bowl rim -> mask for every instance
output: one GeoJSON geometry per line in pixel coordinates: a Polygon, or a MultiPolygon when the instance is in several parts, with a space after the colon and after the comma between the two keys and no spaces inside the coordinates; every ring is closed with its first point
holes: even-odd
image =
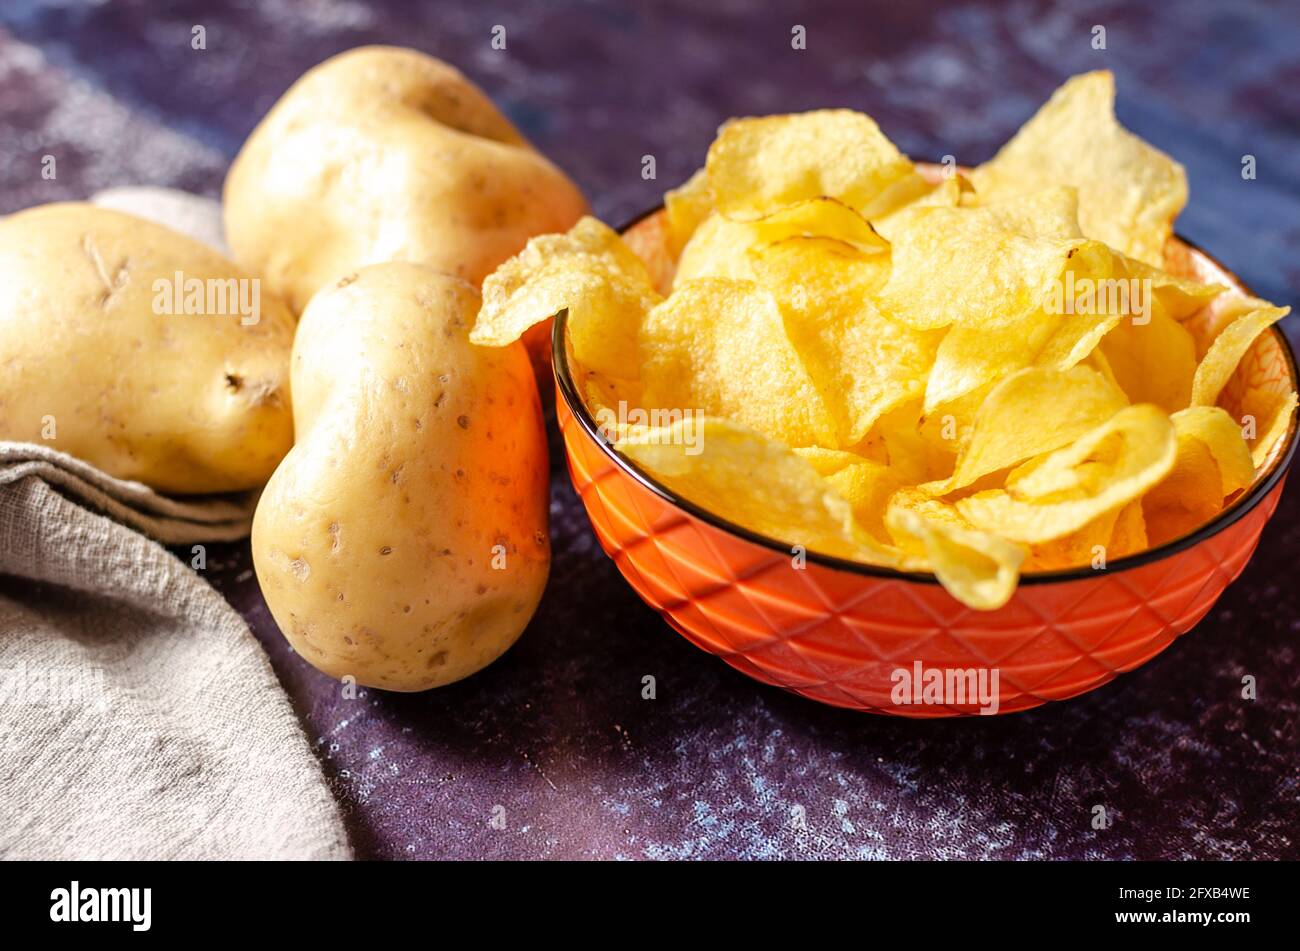
{"type": "MultiPolygon", "coordinates": [[[[658,498],[708,525],[756,545],[789,557],[791,545],[739,525],[678,495],[636,463],[621,455],[603,438],[574,381],[566,344],[568,307],[555,314],[551,335],[552,365],[557,387],[568,409],[592,441],[625,473],[658,498]]],[[[1187,534],[1154,547],[1107,563],[1101,570],[1087,566],[1022,573],[1017,587],[1078,581],[1143,567],[1192,548],[1236,523],[1264,499],[1282,479],[1295,457],[1300,429],[1300,411],[1293,411],[1284,448],[1268,471],[1215,518],[1187,534]]],[[[934,572],[909,571],[864,563],[810,550],[806,552],[807,561],[829,569],[872,578],[940,585],[934,572]]],[[[1284,355],[1293,385],[1300,384],[1300,368],[1287,338],[1276,323],[1266,329],[1276,337],[1284,355]]],[[[1190,250],[1203,256],[1232,280],[1238,290],[1253,297],[1252,291],[1228,268],[1195,243],[1174,234],[1190,250]]],[[[634,217],[617,229],[620,235],[662,210],[662,203],[634,217]]]]}

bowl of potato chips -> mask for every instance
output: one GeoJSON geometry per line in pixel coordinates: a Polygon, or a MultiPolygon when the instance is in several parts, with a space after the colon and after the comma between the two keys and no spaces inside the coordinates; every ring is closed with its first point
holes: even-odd
{"type": "Polygon", "coordinates": [[[702,170],[620,234],[587,217],[566,234],[541,236],[487,279],[472,341],[503,346],[557,313],[552,340],[560,419],[571,475],[602,545],[638,593],[688,639],[757,679],[833,705],[915,718],[1015,711],[1084,693],[1145,662],[1194,625],[1244,567],[1277,503],[1296,442],[1296,363],[1276,323],[1289,311],[1253,297],[1230,272],[1172,232],[1188,191],[1183,167],[1117,124],[1111,74],[1099,72],[1073,78],[988,162],[972,169],[912,163],[867,116],[842,109],[734,120],[722,126],[702,170]]]}

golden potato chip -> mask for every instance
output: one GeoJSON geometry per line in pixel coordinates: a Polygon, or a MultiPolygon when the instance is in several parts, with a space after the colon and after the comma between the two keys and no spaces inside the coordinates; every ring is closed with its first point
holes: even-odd
{"type": "Polygon", "coordinates": [[[947,506],[933,500],[916,504],[890,504],[886,514],[886,525],[900,545],[914,550],[918,544],[924,553],[925,562],[947,591],[964,604],[977,610],[994,610],[1004,605],[1014,592],[1025,555],[1024,549],[1000,537],[968,526],[947,506]]]}
{"type": "Polygon", "coordinates": [[[644,384],[644,404],[650,408],[697,409],[711,416],[724,416],[790,446],[829,445],[836,439],[833,421],[785,331],[782,314],[773,295],[753,282],[706,278],[678,284],[669,298],[649,312],[642,325],[639,343],[643,361],[640,377],[644,384]]]}
{"type": "Polygon", "coordinates": [[[1018,195],[1061,184],[1077,187],[1080,197],[1079,221],[1084,235],[1097,239],[1131,257],[1159,266],[1174,220],[1187,202],[1186,174],[1180,164],[1123,128],[1114,117],[1114,78],[1108,71],[1097,71],[1070,78],[990,161],[974,169],[970,177],[981,200],[1018,195]]]}
{"type": "Polygon", "coordinates": [[[670,427],[643,430],[616,444],[616,449],[645,467],[677,494],[715,514],[775,540],[816,552],[886,565],[899,563],[896,553],[872,540],[855,522],[850,504],[835,492],[813,466],[786,447],[725,419],[704,418],[680,421],[670,427]]]}
{"type": "Polygon", "coordinates": [[[745,223],[753,235],[752,245],[770,244],[797,237],[817,237],[831,239],[849,245],[862,252],[873,254],[888,252],[891,246],[873,227],[869,221],[851,207],[834,198],[820,197],[798,202],[784,207],[766,216],[745,223]]]}
{"type": "Polygon", "coordinates": [[[1255,437],[1247,441],[1251,447],[1252,459],[1257,470],[1264,468],[1276,446],[1282,441],[1289,429],[1291,420],[1297,405],[1297,393],[1293,391],[1281,394],[1266,390],[1256,390],[1249,394],[1242,407],[1245,414],[1254,420],[1255,437]]]}
{"type": "Polygon", "coordinates": [[[1197,440],[1208,448],[1219,472],[1221,484],[1217,488],[1219,501],[1250,485],[1254,479],[1255,469],[1248,445],[1243,437],[1241,427],[1222,407],[1195,406],[1175,413],[1171,417],[1180,446],[1188,440],[1197,440]]]}
{"type": "Polygon", "coordinates": [[[1189,406],[1193,377],[1197,366],[1195,340],[1184,327],[1166,313],[1162,306],[1152,309],[1145,323],[1129,318],[1122,319],[1101,341],[1100,349],[1117,381],[1130,400],[1135,403],[1153,403],[1169,414],[1189,406]]]}
{"type": "Polygon", "coordinates": [[[960,451],[952,477],[920,486],[928,495],[944,495],[971,484],[986,475],[1065,446],[1109,420],[1128,403],[1123,393],[1098,372],[1079,366],[1064,371],[1036,368],[1024,369],[1002,380],[990,390],[974,417],[970,440],[960,451]]]}
{"type": "Polygon", "coordinates": [[[725,216],[735,219],[756,219],[800,201],[822,197],[832,197],[860,210],[893,183],[913,173],[913,165],[883,134],[871,118],[848,110],[835,109],[793,114],[731,120],[723,126],[708,152],[706,167],[715,207],[725,216]]]}
{"type": "Polygon", "coordinates": [[[942,404],[953,402],[1024,367],[1067,370],[1090,356],[1103,338],[1125,317],[1130,301],[1126,296],[1090,290],[1103,289],[1111,282],[1118,258],[1101,244],[1087,241],[1066,255],[1064,267],[1048,286],[1037,308],[1021,313],[1006,311],[1009,316],[990,324],[958,324],[951,327],[938,350],[926,389],[925,410],[928,416],[942,404]]]}
{"type": "Polygon", "coordinates": [[[1191,405],[1213,405],[1245,354],[1257,336],[1267,328],[1290,312],[1290,307],[1278,308],[1258,299],[1247,299],[1238,308],[1241,314],[1225,327],[1213,341],[1194,374],[1191,397],[1191,405]]]}
{"type": "Polygon", "coordinates": [[[884,525],[884,515],[890,496],[904,485],[900,476],[886,464],[846,451],[810,447],[795,450],[796,454],[808,461],[836,492],[850,503],[857,523],[880,541],[889,541],[884,525]]]}
{"type": "Polygon", "coordinates": [[[750,221],[734,221],[717,214],[707,217],[684,247],[677,266],[676,281],[681,282],[707,277],[722,277],[737,280],[751,280],[755,278],[749,253],[752,249],[794,237],[826,237],[851,245],[860,251],[880,254],[879,273],[886,275],[888,243],[876,233],[868,221],[852,209],[835,199],[817,198],[787,206],[768,216],[750,221]]]}
{"type": "Polygon", "coordinates": [[[674,286],[704,278],[724,278],[734,280],[754,280],[749,252],[755,236],[745,222],[733,221],[715,213],[709,217],[699,226],[685,246],[678,261],[674,286]]]}
{"type": "Polygon", "coordinates": [[[1174,275],[1136,259],[1121,255],[1122,270],[1131,281],[1136,281],[1139,288],[1149,287],[1154,300],[1168,317],[1181,322],[1201,310],[1227,289],[1221,284],[1205,284],[1195,280],[1174,275]]]}
{"type": "Polygon", "coordinates": [[[1108,550],[1121,514],[1128,506],[1103,513],[1067,535],[1029,547],[1029,552],[1021,571],[1052,571],[1085,566],[1104,567],[1111,556],[1108,550]]]}
{"type": "Polygon", "coordinates": [[[1238,424],[1220,407],[1197,406],[1176,413],[1171,417],[1177,437],[1177,455],[1170,473],[1143,497],[1143,511],[1150,542],[1158,545],[1184,535],[1212,519],[1221,511],[1225,498],[1251,483],[1254,476],[1254,465],[1238,424]]]}
{"type": "Polygon", "coordinates": [[[680,256],[682,250],[698,228],[713,212],[713,204],[706,169],[698,170],[682,185],[665,193],[664,200],[665,217],[667,221],[670,250],[674,257],[680,256]]]}
{"type": "Polygon", "coordinates": [[[933,480],[945,473],[951,473],[955,460],[956,448],[947,440],[926,431],[921,413],[922,407],[920,401],[912,401],[882,415],[864,442],[853,449],[859,453],[863,447],[883,444],[886,462],[898,473],[907,486],[933,480]]]}
{"type": "Polygon", "coordinates": [[[1051,189],[1033,195],[971,208],[932,206],[911,208],[899,213],[891,228],[893,272],[877,303],[887,317],[920,329],[933,329],[953,324],[959,327],[979,328],[1008,325],[1043,310],[1049,292],[1071,264],[1071,259],[1084,252],[1089,267],[1109,266],[1109,252],[1082,237],[1078,229],[1076,196],[1072,189],[1051,189]]]}
{"type": "Polygon", "coordinates": [[[975,526],[1018,542],[1038,544],[1065,536],[1107,512],[1127,504],[1155,485],[1171,470],[1177,452],[1173,423],[1156,407],[1144,404],[1121,409],[1111,419],[1067,446],[1023,465],[1009,474],[1005,489],[986,490],[955,502],[958,511],[975,526]]]}
{"type": "Polygon", "coordinates": [[[915,330],[881,316],[869,298],[888,276],[888,256],[865,254],[843,243],[826,238],[795,237],[750,250],[755,279],[777,298],[790,340],[834,420],[837,447],[852,446],[863,439],[880,415],[920,395],[941,334],[915,330]]]}
{"type": "Polygon", "coordinates": [[[570,331],[575,358],[588,368],[619,377],[634,376],[638,367],[637,332],[645,313],[660,300],[641,261],[611,229],[591,217],[583,217],[567,234],[543,235],[530,240],[523,251],[497,268],[484,282],[482,306],[469,338],[473,344],[502,347],[520,338],[531,327],[568,306],[570,312],[570,331]]]}
{"type": "Polygon", "coordinates": [[[1146,550],[1149,546],[1141,500],[1135,500],[1120,509],[1107,550],[1107,561],[1114,561],[1146,550]]]}
{"type": "Polygon", "coordinates": [[[886,213],[868,216],[877,232],[891,241],[891,232],[901,213],[912,209],[926,207],[943,207],[954,208],[959,206],[962,193],[970,189],[969,181],[963,176],[955,174],[945,177],[937,184],[932,185],[916,175],[917,184],[910,182],[906,202],[898,205],[886,213]]]}

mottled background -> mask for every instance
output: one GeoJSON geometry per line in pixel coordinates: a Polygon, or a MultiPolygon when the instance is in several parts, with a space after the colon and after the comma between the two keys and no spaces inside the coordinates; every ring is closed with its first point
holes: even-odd
{"type": "MultiPolygon", "coordinates": [[[[550,589],[529,631],[501,662],[466,682],[423,696],[369,694],[351,701],[284,646],[250,576],[246,545],[221,549],[210,572],[266,645],[343,804],[359,855],[377,857],[1300,858],[1300,659],[1296,651],[1300,492],[1288,492],[1251,565],[1199,627],[1141,670],[1077,700],[1006,718],[914,723],[837,711],[756,684],[687,644],[636,598],[598,547],[555,454],[552,506],[555,559],[550,589]],[[1116,821],[1108,831],[1091,829],[1091,808],[1103,803],[1116,821]],[[1258,677],[1259,700],[1240,700],[1240,678],[1258,677]],[[644,674],[658,678],[658,700],[639,698],[644,674]],[[504,807],[505,830],[490,828],[494,806],[504,807]],[[806,830],[791,821],[797,805],[807,813],[806,830]]],[[[1121,119],[1187,165],[1193,194],[1178,230],[1217,254],[1262,296],[1292,304],[1300,286],[1300,4],[1235,2],[907,3],[820,2],[802,7],[746,0],[678,0],[630,5],[559,0],[529,4],[252,0],[227,4],[5,0],[0,7],[0,213],[126,183],[163,183],[217,196],[226,167],[260,116],[301,72],[334,52],[379,41],[414,46],[458,64],[583,187],[600,217],[615,223],[646,207],[698,165],[718,123],[729,116],[844,105],[869,111],[911,155],[981,161],[1069,74],[1102,66],[1118,73],[1121,119]],[[58,180],[40,179],[41,155],[58,156],[58,180]],[[657,156],[659,182],[639,177],[644,154],[657,156]],[[1257,156],[1258,180],[1241,180],[1241,156],[1257,156]],[[207,51],[190,49],[192,25],[207,27],[207,51]],[[808,50],[791,50],[792,25],[807,27],[808,50]],[[495,24],[507,27],[507,50],[489,48],[495,24]],[[1107,28],[1106,51],[1089,46],[1094,24],[1107,28]]]]}

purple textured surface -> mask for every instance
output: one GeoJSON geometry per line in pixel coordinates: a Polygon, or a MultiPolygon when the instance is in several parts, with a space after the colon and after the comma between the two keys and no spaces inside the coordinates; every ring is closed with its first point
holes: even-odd
{"type": "MultiPolygon", "coordinates": [[[[854,857],[1061,858],[1300,857],[1300,689],[1297,494],[1294,480],[1250,567],[1199,627],[1141,670],[1085,697],[1011,717],[944,722],[891,721],[821,707],[752,682],[687,644],[636,598],[598,548],[552,443],[554,572],[540,611],[519,643],[496,665],[462,683],[420,696],[366,692],[352,700],[286,648],[258,592],[245,545],[221,547],[210,555],[210,578],[249,620],[291,695],[345,809],[359,855],[378,857],[854,857]],[[1240,699],[1243,675],[1258,678],[1259,700],[1240,699]],[[1115,821],[1100,832],[1089,821],[1100,803],[1115,821]],[[643,676],[657,678],[657,700],[641,700],[643,676]]],[[[756,0],[623,6],[582,2],[379,4],[326,0],[225,4],[127,2],[84,5],[6,0],[0,21],[0,212],[134,182],[173,185],[215,195],[240,141],[297,74],[334,52],[371,41],[413,45],[461,66],[584,188],[599,215],[614,223],[651,204],[698,165],[718,123],[729,116],[837,105],[866,109],[912,155],[983,160],[1067,74],[1104,66],[1118,73],[1121,118],[1186,164],[1194,196],[1178,230],[1220,257],[1261,295],[1290,304],[1300,285],[1300,14],[1294,6],[1236,3],[915,4],[827,2],[779,10],[756,0]],[[1238,171],[1244,153],[1257,156],[1259,179],[1243,182],[1238,171]],[[58,156],[58,180],[41,180],[40,158],[58,156]],[[644,154],[657,156],[658,182],[640,178],[644,154]],[[189,48],[192,25],[207,27],[207,51],[189,48]],[[808,50],[791,50],[790,29],[806,26],[808,50]],[[1107,27],[1107,51],[1091,49],[1092,26],[1107,27]],[[491,29],[506,26],[507,50],[490,49],[491,29]]]]}

